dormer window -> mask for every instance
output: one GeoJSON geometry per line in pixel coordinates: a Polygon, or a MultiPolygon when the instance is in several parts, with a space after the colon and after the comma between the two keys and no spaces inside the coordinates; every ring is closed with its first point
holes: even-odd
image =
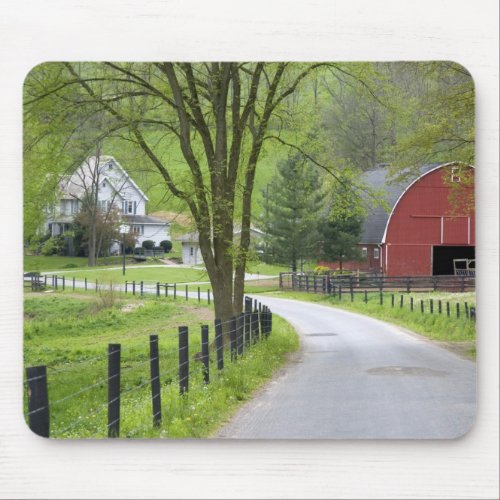
{"type": "Polygon", "coordinates": [[[454,183],[459,183],[461,180],[460,176],[457,174],[459,174],[459,170],[458,167],[452,167],[451,172],[451,182],[454,183]]]}

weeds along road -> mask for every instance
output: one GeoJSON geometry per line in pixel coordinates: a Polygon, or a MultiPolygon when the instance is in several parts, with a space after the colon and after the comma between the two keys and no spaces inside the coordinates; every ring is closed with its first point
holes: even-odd
{"type": "Polygon", "coordinates": [[[355,439],[360,438],[429,439],[456,438],[466,433],[473,424],[476,407],[476,371],[475,362],[461,358],[423,338],[381,321],[341,310],[305,302],[267,297],[258,297],[269,307],[292,324],[300,332],[302,347],[300,353],[276,379],[270,383],[253,399],[242,407],[232,420],[222,428],[216,437],[225,438],[297,438],[312,439],[316,438],[355,439]]]}

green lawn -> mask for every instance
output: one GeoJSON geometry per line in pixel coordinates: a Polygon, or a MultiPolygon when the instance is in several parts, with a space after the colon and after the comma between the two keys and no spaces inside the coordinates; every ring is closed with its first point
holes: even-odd
{"type": "Polygon", "coordinates": [[[107,407],[107,344],[120,343],[122,347],[121,362],[121,437],[207,437],[216,431],[232,413],[284,363],[288,352],[298,349],[298,338],[291,326],[277,316],[273,318],[273,332],[266,341],[260,342],[235,363],[230,363],[227,351],[224,370],[219,373],[215,364],[215,355],[211,355],[211,383],[207,386],[202,383],[201,363],[193,361],[193,357],[200,349],[200,324],[210,324],[210,343],[214,343],[213,310],[205,305],[153,297],[133,298],[105,291],[97,295],[93,292],[72,294],[59,292],[45,293],[27,293],[25,297],[24,354],[25,366],[47,365],[50,409],[51,436],[63,438],[106,437],[107,407]],[[149,336],[152,332],[159,335],[159,351],[163,421],[159,428],[152,428],[151,393],[149,367],[149,336]],[[179,325],[189,325],[191,370],[190,390],[184,397],[179,397],[178,378],[178,342],[177,329],[179,325]]]}
{"type": "MultiPolygon", "coordinates": [[[[88,261],[86,257],[45,256],[36,256],[24,255],[24,272],[37,271],[42,272],[81,268],[81,269],[88,268],[87,263],[88,261]]],[[[96,267],[91,269],[96,269],[104,267],[113,267],[122,265],[122,256],[114,256],[100,258],[96,267]]],[[[136,261],[132,258],[127,256],[126,265],[132,267],[139,265],[154,265],[159,263],[158,259],[149,259],[145,261],[136,261]]],[[[165,254],[168,256],[171,254],[165,254]]]]}
{"type": "Polygon", "coordinates": [[[99,283],[123,283],[126,281],[172,283],[197,282],[208,282],[209,280],[206,271],[192,268],[183,268],[165,267],[127,267],[124,277],[121,268],[109,270],[96,268],[91,268],[66,271],[57,274],[60,276],[64,276],[68,279],[74,278],[81,280],[86,278],[93,283],[97,279],[99,283]]]}

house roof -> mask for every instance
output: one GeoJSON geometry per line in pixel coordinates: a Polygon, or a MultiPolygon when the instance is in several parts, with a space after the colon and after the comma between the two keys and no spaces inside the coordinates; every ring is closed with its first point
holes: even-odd
{"type": "Polygon", "coordinates": [[[87,158],[81,166],[76,169],[74,173],[63,178],[60,184],[63,194],[71,198],[81,198],[85,193],[85,187],[90,188],[92,184],[92,179],[95,178],[95,172],[97,168],[100,176],[100,184],[106,180],[115,191],[120,194],[125,181],[128,181],[137,192],[143,197],[145,201],[149,201],[148,197],[144,193],[129,175],[123,167],[111,156],[101,156],[97,159],[94,155],[87,158]],[[110,167],[120,169],[121,174],[120,178],[110,174],[110,167]],[[121,185],[117,186],[118,181],[121,185]]]}
{"type": "MultiPolygon", "coordinates": [[[[381,167],[366,171],[363,177],[363,182],[368,188],[383,189],[385,192],[384,200],[388,205],[391,211],[396,203],[408,187],[418,178],[444,164],[440,163],[422,165],[418,170],[405,176],[404,180],[394,181],[390,181],[389,171],[385,168],[381,167]]],[[[360,243],[371,244],[378,244],[382,242],[389,217],[391,212],[386,211],[382,206],[368,208],[368,214],[362,223],[362,229],[360,239],[360,243]]]]}
{"type": "Polygon", "coordinates": [[[169,223],[164,220],[159,218],[146,215],[122,215],[122,220],[129,224],[141,224],[164,225],[169,225],[169,223]]]}

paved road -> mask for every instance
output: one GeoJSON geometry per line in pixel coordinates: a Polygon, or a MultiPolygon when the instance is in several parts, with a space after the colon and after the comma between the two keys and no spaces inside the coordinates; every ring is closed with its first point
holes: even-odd
{"type": "Polygon", "coordinates": [[[314,304],[266,297],[264,303],[295,326],[301,334],[302,349],[297,359],[256,397],[242,408],[232,420],[219,432],[218,437],[233,438],[335,438],[348,439],[365,438],[426,439],[454,438],[465,434],[473,424],[475,412],[476,384],[476,367],[473,361],[466,360],[422,338],[380,321],[340,310],[314,304]]]}

